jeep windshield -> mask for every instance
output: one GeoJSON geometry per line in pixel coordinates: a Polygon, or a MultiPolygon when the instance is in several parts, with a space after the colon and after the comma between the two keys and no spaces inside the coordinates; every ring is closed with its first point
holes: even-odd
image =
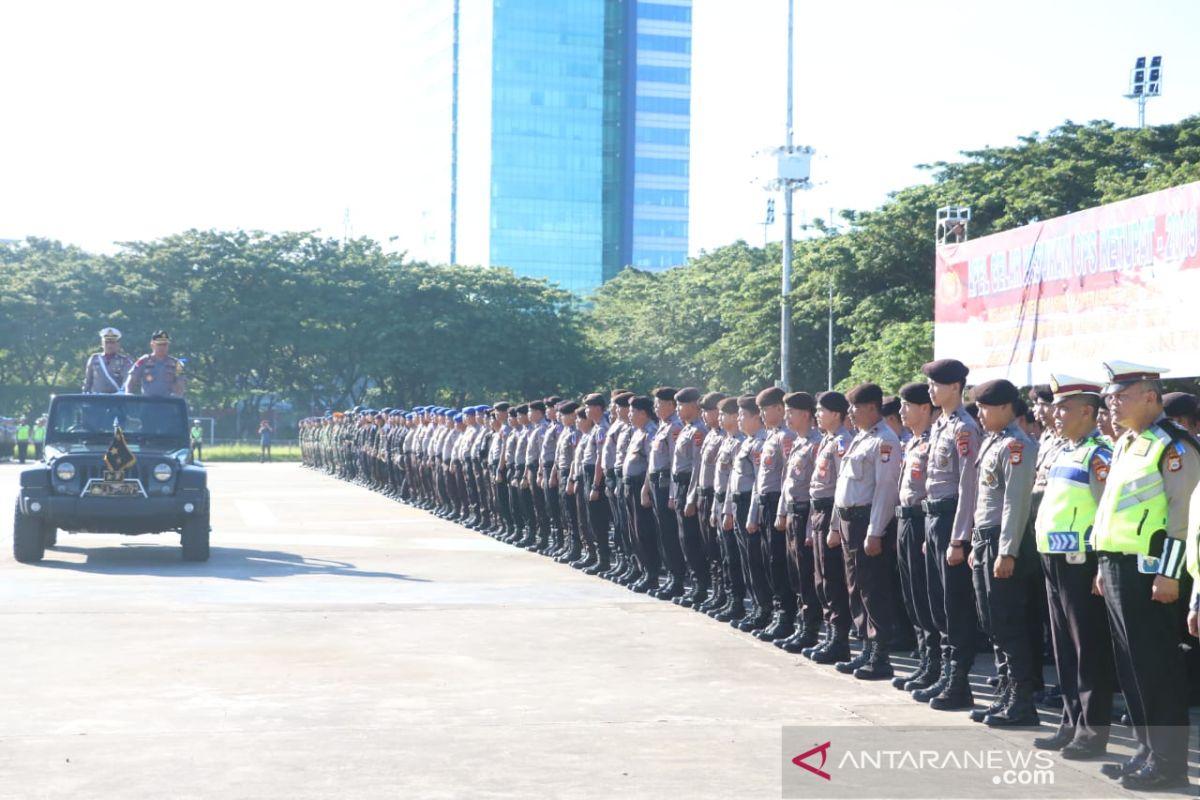
{"type": "Polygon", "coordinates": [[[150,398],[141,396],[96,394],[76,396],[59,396],[52,401],[46,436],[46,444],[107,446],[111,441],[116,427],[120,426],[131,448],[149,448],[167,450],[188,448],[187,406],[182,400],[170,398],[150,398]]]}

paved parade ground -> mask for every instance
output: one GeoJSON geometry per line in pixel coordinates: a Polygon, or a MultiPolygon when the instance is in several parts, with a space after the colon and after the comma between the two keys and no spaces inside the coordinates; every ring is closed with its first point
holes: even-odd
{"type": "MultiPolygon", "coordinates": [[[[964,714],[936,714],[885,683],[866,684],[809,663],[691,611],[640,595],[293,464],[219,464],[211,467],[213,548],[209,564],[181,563],[177,535],[138,537],[63,535],[41,565],[18,565],[11,558],[11,526],[0,524],[0,797],[100,798],[167,797],[533,797],[780,798],[785,762],[783,726],[828,726],[836,745],[841,725],[942,724],[980,735],[964,714]]],[[[1056,764],[1057,792],[1083,797],[1114,789],[1093,763],[1056,764]]],[[[0,495],[10,509],[19,467],[0,464],[0,495]]],[[[1028,743],[1032,733],[985,733],[1001,741],[1028,743]]]]}

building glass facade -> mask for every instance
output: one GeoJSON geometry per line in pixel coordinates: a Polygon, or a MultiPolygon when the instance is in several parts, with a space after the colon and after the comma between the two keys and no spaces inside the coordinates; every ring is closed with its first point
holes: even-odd
{"type": "Polygon", "coordinates": [[[583,296],[628,265],[656,271],[687,262],[690,132],[691,0],[417,0],[414,29],[423,32],[413,85],[420,87],[422,130],[446,144],[421,146],[426,162],[418,174],[438,172],[445,178],[422,183],[420,190],[437,209],[423,208],[422,219],[434,233],[425,235],[441,256],[427,259],[510,267],[519,275],[544,278],[583,296]]]}

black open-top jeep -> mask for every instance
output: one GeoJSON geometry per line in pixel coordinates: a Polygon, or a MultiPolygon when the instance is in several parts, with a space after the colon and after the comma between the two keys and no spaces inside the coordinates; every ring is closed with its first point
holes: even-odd
{"type": "Polygon", "coordinates": [[[45,464],[22,472],[14,519],[13,546],[15,560],[26,563],[41,561],[47,548],[55,545],[57,531],[132,534],[179,531],[184,561],[206,561],[209,556],[209,496],[204,468],[190,463],[187,404],[183,399],[111,394],[58,395],[51,400],[45,442],[45,464]]]}

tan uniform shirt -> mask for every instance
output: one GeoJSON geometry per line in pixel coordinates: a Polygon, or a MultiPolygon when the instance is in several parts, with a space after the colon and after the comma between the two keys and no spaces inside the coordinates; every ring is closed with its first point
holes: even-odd
{"type": "Polygon", "coordinates": [[[83,393],[123,393],[130,372],[133,367],[133,360],[123,352],[106,357],[103,352],[90,355],[85,367],[85,379],[82,389],[83,393]]]}
{"type": "Polygon", "coordinates": [[[147,396],[165,396],[182,397],[186,388],[183,363],[173,356],[168,355],[161,359],[156,358],[150,353],[139,358],[133,365],[128,374],[125,385],[125,392],[131,394],[141,394],[147,396]]]}
{"type": "Polygon", "coordinates": [[[974,518],[975,528],[1000,526],[998,549],[999,555],[1017,557],[1022,539],[1027,529],[1032,505],[1032,489],[1035,477],[1038,447],[1013,420],[1002,432],[990,434],[983,443],[979,457],[979,488],[974,518]]]}
{"type": "Polygon", "coordinates": [[[970,541],[973,524],[974,508],[978,488],[977,471],[977,457],[982,436],[980,427],[961,405],[949,414],[943,414],[932,424],[926,486],[929,500],[936,500],[957,496],[958,501],[950,541],[970,541]]]}
{"type": "Polygon", "coordinates": [[[835,506],[842,508],[870,506],[870,518],[867,536],[881,537],[886,534],[888,526],[894,518],[903,456],[899,439],[887,423],[881,420],[869,428],[862,430],[853,438],[842,457],[835,488],[835,506]]]}

